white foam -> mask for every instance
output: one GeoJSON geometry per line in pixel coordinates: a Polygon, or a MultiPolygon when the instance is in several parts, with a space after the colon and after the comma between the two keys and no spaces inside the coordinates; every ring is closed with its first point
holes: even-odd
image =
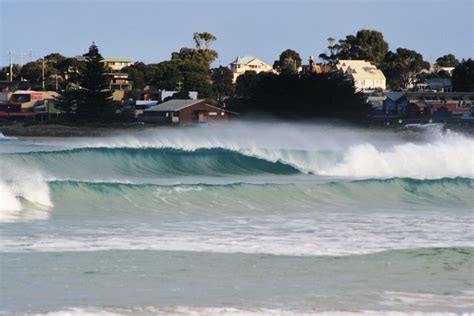
{"type": "Polygon", "coordinates": [[[342,176],[373,178],[382,177],[406,177],[426,179],[427,178],[432,179],[446,177],[474,177],[474,140],[465,138],[449,138],[426,144],[419,144],[409,143],[398,145],[384,149],[378,149],[374,145],[366,143],[351,146],[344,155],[344,161],[331,168],[317,172],[323,175],[342,176]]]}
{"type": "Polygon", "coordinates": [[[18,138],[15,137],[5,136],[1,131],[0,134],[0,140],[13,140],[18,138]]]}
{"type": "Polygon", "coordinates": [[[221,148],[238,152],[249,156],[258,157],[269,161],[286,163],[302,171],[327,176],[336,176],[366,178],[408,177],[423,179],[433,179],[445,177],[474,177],[474,139],[460,134],[435,132],[426,134],[416,142],[408,142],[398,135],[383,133],[376,133],[353,129],[324,126],[313,126],[293,124],[276,124],[241,123],[217,127],[213,129],[164,129],[143,134],[85,140],[69,144],[74,148],[80,147],[133,148],[173,148],[190,151],[201,149],[221,148]],[[324,152],[337,153],[343,160],[337,161],[320,154],[324,152]]]}
{"type": "Polygon", "coordinates": [[[64,231],[53,236],[46,234],[29,235],[19,239],[16,235],[3,237],[0,241],[0,250],[6,252],[28,251],[49,252],[121,250],[195,251],[200,252],[265,254],[297,256],[345,256],[383,252],[388,250],[429,248],[434,247],[472,247],[474,235],[473,220],[470,214],[458,215],[450,213],[416,214],[364,214],[356,212],[352,214],[324,214],[312,213],[310,218],[281,216],[227,216],[225,220],[189,220],[185,222],[166,222],[160,225],[152,225],[128,226],[124,224],[116,228],[101,225],[64,231]]]}
{"type": "Polygon", "coordinates": [[[0,172],[0,222],[9,222],[21,220],[27,220],[46,219],[49,215],[49,210],[53,205],[51,200],[49,187],[47,182],[40,172],[27,166],[9,163],[3,163],[0,172]]]}
{"type": "Polygon", "coordinates": [[[91,316],[112,316],[127,315],[148,316],[152,315],[161,316],[223,316],[339,316],[343,315],[352,316],[359,316],[366,315],[373,316],[377,315],[384,316],[439,316],[464,315],[462,316],[474,315],[474,313],[427,312],[413,311],[381,311],[363,310],[359,311],[343,310],[330,311],[314,310],[292,310],[265,308],[254,308],[248,309],[229,307],[197,307],[180,306],[176,307],[151,307],[124,309],[116,308],[101,309],[99,308],[71,308],[58,311],[39,313],[33,313],[28,315],[41,316],[39,315],[60,316],[74,316],[78,315],[91,316]]]}

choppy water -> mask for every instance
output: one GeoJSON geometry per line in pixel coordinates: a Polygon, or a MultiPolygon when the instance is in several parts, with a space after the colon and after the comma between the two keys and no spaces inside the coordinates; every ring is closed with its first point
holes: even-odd
{"type": "Polygon", "coordinates": [[[235,315],[391,314],[474,313],[474,138],[450,132],[432,131],[409,136],[336,127],[287,124],[233,124],[205,129],[164,129],[112,137],[29,141],[1,137],[0,142],[0,278],[0,310],[5,314],[98,315],[235,315]]]}

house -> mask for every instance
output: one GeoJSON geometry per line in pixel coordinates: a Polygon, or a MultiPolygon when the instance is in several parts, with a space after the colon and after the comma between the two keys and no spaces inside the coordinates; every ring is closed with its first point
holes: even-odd
{"type": "Polygon", "coordinates": [[[22,111],[26,111],[31,110],[40,103],[44,102],[44,100],[52,100],[59,95],[58,93],[53,91],[39,91],[23,90],[20,90],[13,92],[8,103],[12,104],[20,104],[22,111]]]}
{"type": "Polygon", "coordinates": [[[233,81],[235,84],[237,77],[243,74],[247,71],[255,71],[256,73],[265,72],[273,72],[273,68],[269,65],[259,59],[249,55],[239,56],[230,64],[233,75],[233,81]]]}
{"type": "Polygon", "coordinates": [[[219,121],[225,121],[238,114],[233,112],[227,111],[221,108],[207,104],[204,99],[196,100],[184,99],[175,99],[162,103],[144,110],[142,118],[143,122],[151,122],[170,123],[183,125],[195,123],[211,123],[219,121]]]}
{"type": "Polygon", "coordinates": [[[452,91],[452,83],[450,79],[426,79],[425,82],[427,86],[428,89],[432,91],[443,92],[448,92],[452,91]]]}
{"type": "MultiPolygon", "coordinates": [[[[159,90],[153,90],[147,89],[145,88],[144,92],[140,95],[141,100],[150,101],[155,100],[159,102],[163,102],[166,98],[172,97],[174,94],[179,92],[180,91],[159,90]]],[[[198,92],[196,91],[189,91],[188,94],[189,98],[193,100],[197,100],[198,96],[198,92]]]]}
{"type": "MultiPolygon", "coordinates": [[[[119,71],[123,69],[125,67],[131,66],[133,61],[129,58],[125,57],[106,57],[103,59],[104,65],[105,63],[105,68],[108,68],[113,71],[119,71]]],[[[84,61],[86,60],[85,56],[76,56],[75,59],[79,61],[84,61]]]]}
{"type": "Polygon", "coordinates": [[[404,114],[409,103],[409,100],[405,92],[401,92],[392,91],[384,93],[385,97],[385,99],[383,103],[383,107],[384,113],[389,114],[404,114]]]}
{"type": "Polygon", "coordinates": [[[336,66],[337,69],[353,82],[354,86],[357,91],[371,90],[375,90],[377,89],[382,90],[386,90],[386,79],[383,72],[369,62],[362,60],[340,60],[336,66]]]}
{"type": "Polygon", "coordinates": [[[119,71],[126,67],[128,67],[132,65],[132,61],[130,58],[118,57],[106,57],[108,58],[104,58],[103,62],[104,62],[106,68],[109,68],[114,71],[119,71]]]}
{"type": "Polygon", "coordinates": [[[313,56],[310,56],[309,60],[307,65],[302,65],[301,70],[304,73],[314,73],[319,74],[328,73],[332,72],[332,68],[330,65],[326,64],[315,63],[314,60],[313,56]]]}
{"type": "Polygon", "coordinates": [[[115,90],[124,91],[131,91],[132,89],[132,85],[130,81],[128,79],[128,73],[115,72],[113,73],[106,73],[105,75],[110,81],[109,86],[110,90],[115,91],[115,90]]]}

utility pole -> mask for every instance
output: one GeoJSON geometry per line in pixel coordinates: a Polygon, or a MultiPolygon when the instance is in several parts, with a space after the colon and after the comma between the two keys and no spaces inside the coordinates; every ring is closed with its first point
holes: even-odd
{"type": "Polygon", "coordinates": [[[10,81],[13,81],[13,52],[10,48],[9,53],[10,69],[10,81]]]}
{"type": "Polygon", "coordinates": [[[29,51],[29,57],[31,63],[33,60],[33,49],[30,48],[29,51]]]}
{"type": "Polygon", "coordinates": [[[20,52],[19,54],[20,58],[20,66],[22,67],[24,63],[24,57],[25,53],[24,52],[20,52]]]}
{"type": "Polygon", "coordinates": [[[45,88],[45,61],[43,57],[42,62],[42,89],[44,92],[45,88]]]}

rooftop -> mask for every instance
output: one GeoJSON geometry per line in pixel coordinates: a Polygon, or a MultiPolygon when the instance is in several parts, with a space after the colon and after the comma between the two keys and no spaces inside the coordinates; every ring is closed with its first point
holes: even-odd
{"type": "Polygon", "coordinates": [[[251,61],[256,59],[256,58],[250,55],[245,55],[243,56],[239,56],[231,63],[234,64],[245,64],[243,65],[250,63],[251,61]]]}
{"type": "Polygon", "coordinates": [[[159,104],[148,109],[145,111],[178,111],[182,109],[190,106],[194,104],[199,103],[204,101],[204,99],[193,100],[189,99],[173,99],[166,102],[159,104]]]}

